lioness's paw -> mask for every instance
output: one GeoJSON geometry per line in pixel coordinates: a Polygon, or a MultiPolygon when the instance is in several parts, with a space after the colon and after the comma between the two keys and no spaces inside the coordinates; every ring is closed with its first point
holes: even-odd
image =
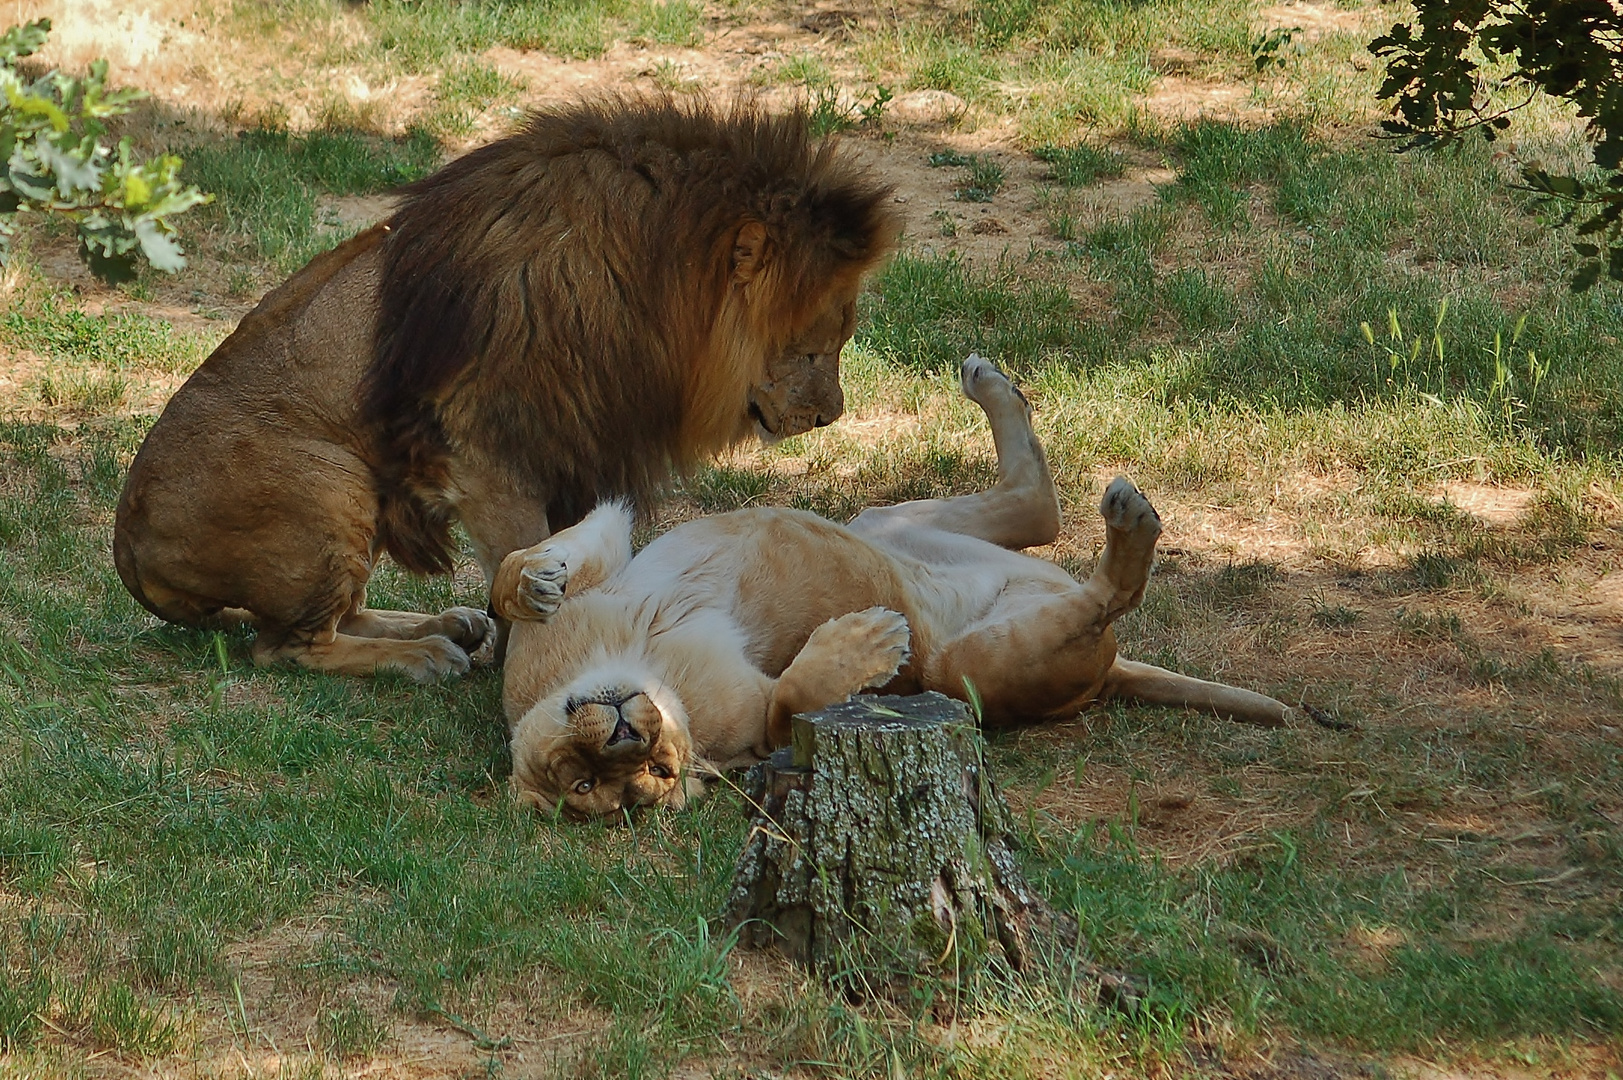
{"type": "Polygon", "coordinates": [[[470,670],[471,662],[468,653],[448,637],[440,635],[432,635],[422,638],[400,642],[398,652],[377,666],[400,670],[417,682],[432,682],[447,677],[464,675],[470,670]]]}
{"type": "Polygon", "coordinates": [[[839,678],[852,692],[884,685],[893,679],[910,658],[910,629],[905,617],[898,612],[882,607],[874,607],[833,619],[817,632],[828,631],[823,644],[836,652],[840,662],[839,678]]]}
{"type": "Polygon", "coordinates": [[[569,571],[560,548],[547,544],[535,551],[513,553],[507,557],[499,574],[493,602],[498,615],[512,620],[544,621],[555,613],[563,601],[569,578],[569,571]]]}
{"type": "Polygon", "coordinates": [[[1158,514],[1148,500],[1127,478],[1118,476],[1109,485],[1101,501],[1100,510],[1108,528],[1134,534],[1145,533],[1157,537],[1162,530],[1158,514]]]}
{"type": "Polygon", "coordinates": [[[1012,395],[1024,402],[1024,396],[1006,375],[991,362],[978,354],[972,353],[963,361],[960,371],[960,382],[962,390],[966,397],[985,407],[999,394],[1012,395]]]}

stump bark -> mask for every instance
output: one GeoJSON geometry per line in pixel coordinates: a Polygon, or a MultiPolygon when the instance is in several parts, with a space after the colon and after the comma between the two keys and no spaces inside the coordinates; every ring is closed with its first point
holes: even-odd
{"type": "Polygon", "coordinates": [[[793,719],[793,744],[754,768],[745,784],[754,818],[734,876],[725,918],[747,946],[773,945],[826,977],[850,970],[852,963],[878,960],[893,970],[919,971],[996,955],[1022,973],[1061,957],[1074,965],[1079,931],[1072,917],[1056,911],[1033,892],[1017,865],[1010,814],[986,767],[984,747],[967,705],[938,693],[907,697],[867,696],[793,719]]]}

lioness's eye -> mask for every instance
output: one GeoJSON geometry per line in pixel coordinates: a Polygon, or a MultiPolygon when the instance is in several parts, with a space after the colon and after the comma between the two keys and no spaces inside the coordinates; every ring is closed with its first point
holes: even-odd
{"type": "Polygon", "coordinates": [[[656,764],[650,764],[648,767],[648,773],[652,776],[659,778],[669,778],[672,774],[667,768],[662,765],[656,764]]]}
{"type": "Polygon", "coordinates": [[[573,786],[573,792],[584,795],[592,791],[596,785],[595,779],[587,778],[576,782],[573,786]]]}

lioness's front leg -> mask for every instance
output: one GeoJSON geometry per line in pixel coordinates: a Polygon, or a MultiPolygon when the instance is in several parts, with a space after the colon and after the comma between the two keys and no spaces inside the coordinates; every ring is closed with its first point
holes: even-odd
{"type": "Polygon", "coordinates": [[[541,621],[550,617],[567,596],[573,597],[599,584],[623,568],[631,559],[631,529],[634,516],[629,505],[619,501],[601,504],[581,522],[532,547],[510,553],[503,559],[492,587],[491,603],[495,614],[502,619],[541,621]]]}
{"type": "Polygon", "coordinates": [[[883,607],[875,607],[834,618],[818,627],[778,679],[767,706],[767,742],[772,747],[786,745],[790,738],[790,721],[795,714],[819,709],[841,702],[857,692],[889,683],[909,660],[911,635],[905,616],[883,607]]]}

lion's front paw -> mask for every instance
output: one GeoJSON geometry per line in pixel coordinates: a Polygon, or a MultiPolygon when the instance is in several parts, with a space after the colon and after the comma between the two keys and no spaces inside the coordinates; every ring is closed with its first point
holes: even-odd
{"type": "Polygon", "coordinates": [[[850,692],[881,686],[892,680],[910,659],[911,634],[906,618],[898,612],[882,607],[875,607],[835,618],[817,629],[808,645],[816,644],[820,650],[826,648],[831,659],[836,661],[837,672],[830,676],[850,692]]]}
{"type": "Polygon", "coordinates": [[[486,613],[470,607],[458,606],[442,611],[439,617],[441,628],[439,632],[470,653],[478,649],[490,636],[494,628],[494,623],[486,613]]]}
{"type": "Polygon", "coordinates": [[[447,634],[466,652],[473,667],[486,667],[495,663],[497,649],[501,636],[497,622],[486,613],[466,607],[449,609],[444,615],[455,615],[458,621],[458,632],[447,634]]]}
{"type": "Polygon", "coordinates": [[[377,666],[400,670],[415,681],[425,683],[465,674],[470,670],[471,662],[467,652],[448,637],[441,635],[432,635],[421,638],[397,643],[399,647],[395,654],[377,666]]]}
{"type": "Polygon", "coordinates": [[[1160,535],[1161,523],[1158,514],[1145,496],[1125,477],[1118,476],[1109,484],[1101,502],[1100,511],[1108,528],[1129,534],[1147,534],[1152,537],[1160,535]]]}

